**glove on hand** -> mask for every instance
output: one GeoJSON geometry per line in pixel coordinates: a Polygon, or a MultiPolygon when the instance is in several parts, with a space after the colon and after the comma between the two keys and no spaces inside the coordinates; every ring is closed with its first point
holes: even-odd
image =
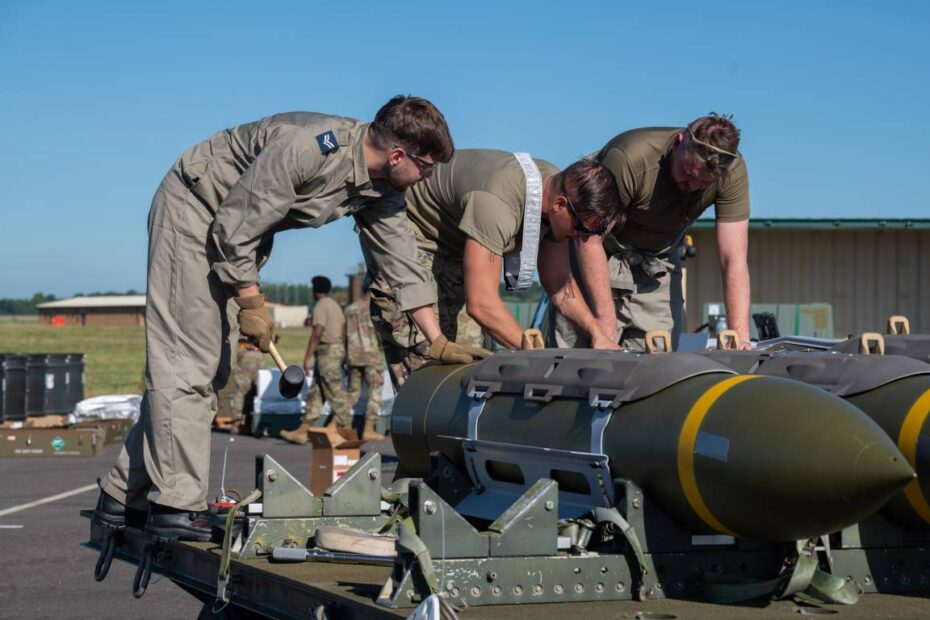
{"type": "Polygon", "coordinates": [[[533,328],[525,329],[521,338],[521,350],[537,350],[546,348],[542,334],[539,329],[533,328]]]}
{"type": "Polygon", "coordinates": [[[235,301],[240,308],[238,315],[240,333],[248,337],[250,341],[257,345],[262,352],[268,352],[275,336],[275,328],[274,321],[270,315],[264,303],[264,295],[252,295],[243,297],[236,297],[235,301]]]}
{"type": "Polygon", "coordinates": [[[449,342],[445,336],[441,335],[432,342],[427,352],[426,356],[428,359],[438,361],[443,364],[467,364],[490,356],[491,352],[485,349],[471,345],[449,342]]]}

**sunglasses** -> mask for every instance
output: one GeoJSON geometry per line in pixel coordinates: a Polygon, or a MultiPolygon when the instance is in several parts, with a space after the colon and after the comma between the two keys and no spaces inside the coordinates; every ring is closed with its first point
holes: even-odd
{"type": "Polygon", "coordinates": [[[608,228],[607,224],[596,230],[589,229],[583,222],[578,212],[574,206],[565,189],[563,181],[561,192],[565,198],[567,206],[575,221],[574,230],[577,237],[604,236],[607,232],[608,228]]]}
{"type": "Polygon", "coordinates": [[[405,154],[408,157],[417,165],[420,170],[427,171],[432,170],[436,163],[437,162],[430,162],[398,145],[392,145],[392,148],[400,148],[405,154]]]}
{"type": "Polygon", "coordinates": [[[733,153],[697,139],[689,127],[687,133],[691,148],[705,163],[710,165],[715,168],[726,169],[740,156],[736,153],[733,153]]]}

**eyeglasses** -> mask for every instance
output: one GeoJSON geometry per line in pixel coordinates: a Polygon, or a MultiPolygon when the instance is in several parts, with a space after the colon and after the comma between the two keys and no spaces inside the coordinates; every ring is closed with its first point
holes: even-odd
{"type": "Polygon", "coordinates": [[[575,221],[574,231],[577,237],[604,236],[609,226],[606,223],[602,228],[595,230],[589,229],[583,222],[579,214],[565,190],[564,181],[560,192],[565,198],[567,206],[575,221]]]}
{"type": "Polygon", "coordinates": [[[428,161],[417,155],[398,145],[392,145],[392,148],[399,148],[417,165],[420,170],[427,171],[432,170],[436,163],[428,161]]]}
{"type": "Polygon", "coordinates": [[[736,153],[733,153],[697,139],[689,127],[687,133],[692,150],[707,164],[714,168],[726,169],[740,156],[736,153]]]}

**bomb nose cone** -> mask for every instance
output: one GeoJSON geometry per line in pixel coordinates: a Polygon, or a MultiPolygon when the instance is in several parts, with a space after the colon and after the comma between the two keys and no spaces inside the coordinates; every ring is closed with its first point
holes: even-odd
{"type": "Polygon", "coordinates": [[[776,540],[797,540],[835,532],[874,514],[912,479],[915,474],[893,442],[879,426],[851,404],[816,387],[776,377],[760,377],[737,384],[721,396],[709,412],[700,430],[730,439],[726,463],[698,456],[695,467],[697,481],[709,512],[731,530],[743,536],[776,540]]]}
{"type": "Polygon", "coordinates": [[[917,476],[913,470],[900,453],[890,442],[881,441],[872,443],[864,447],[857,457],[855,463],[856,492],[858,497],[852,500],[874,496],[886,492],[889,498],[917,476]]]}

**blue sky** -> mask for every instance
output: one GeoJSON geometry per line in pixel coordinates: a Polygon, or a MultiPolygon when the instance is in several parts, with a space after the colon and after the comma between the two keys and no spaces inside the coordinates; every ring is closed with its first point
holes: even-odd
{"type": "MultiPolygon", "coordinates": [[[[638,126],[682,124],[709,111],[733,113],[744,135],[741,148],[749,165],[754,217],[928,217],[927,116],[930,109],[930,2],[905,2],[634,3],[621,2],[325,2],[321,1],[263,2],[50,2],[39,0],[1,0],[0,7],[0,265],[0,297],[20,297],[43,291],[65,296],[81,291],[145,288],[146,216],[152,193],[178,154],[217,130],[281,111],[310,110],[368,119],[392,94],[411,93],[432,99],[446,115],[458,146],[524,150],[563,166],[596,149],[618,132],[638,126]]],[[[361,258],[349,221],[280,235],[263,279],[298,283],[320,272],[339,281],[361,258]]]]}

